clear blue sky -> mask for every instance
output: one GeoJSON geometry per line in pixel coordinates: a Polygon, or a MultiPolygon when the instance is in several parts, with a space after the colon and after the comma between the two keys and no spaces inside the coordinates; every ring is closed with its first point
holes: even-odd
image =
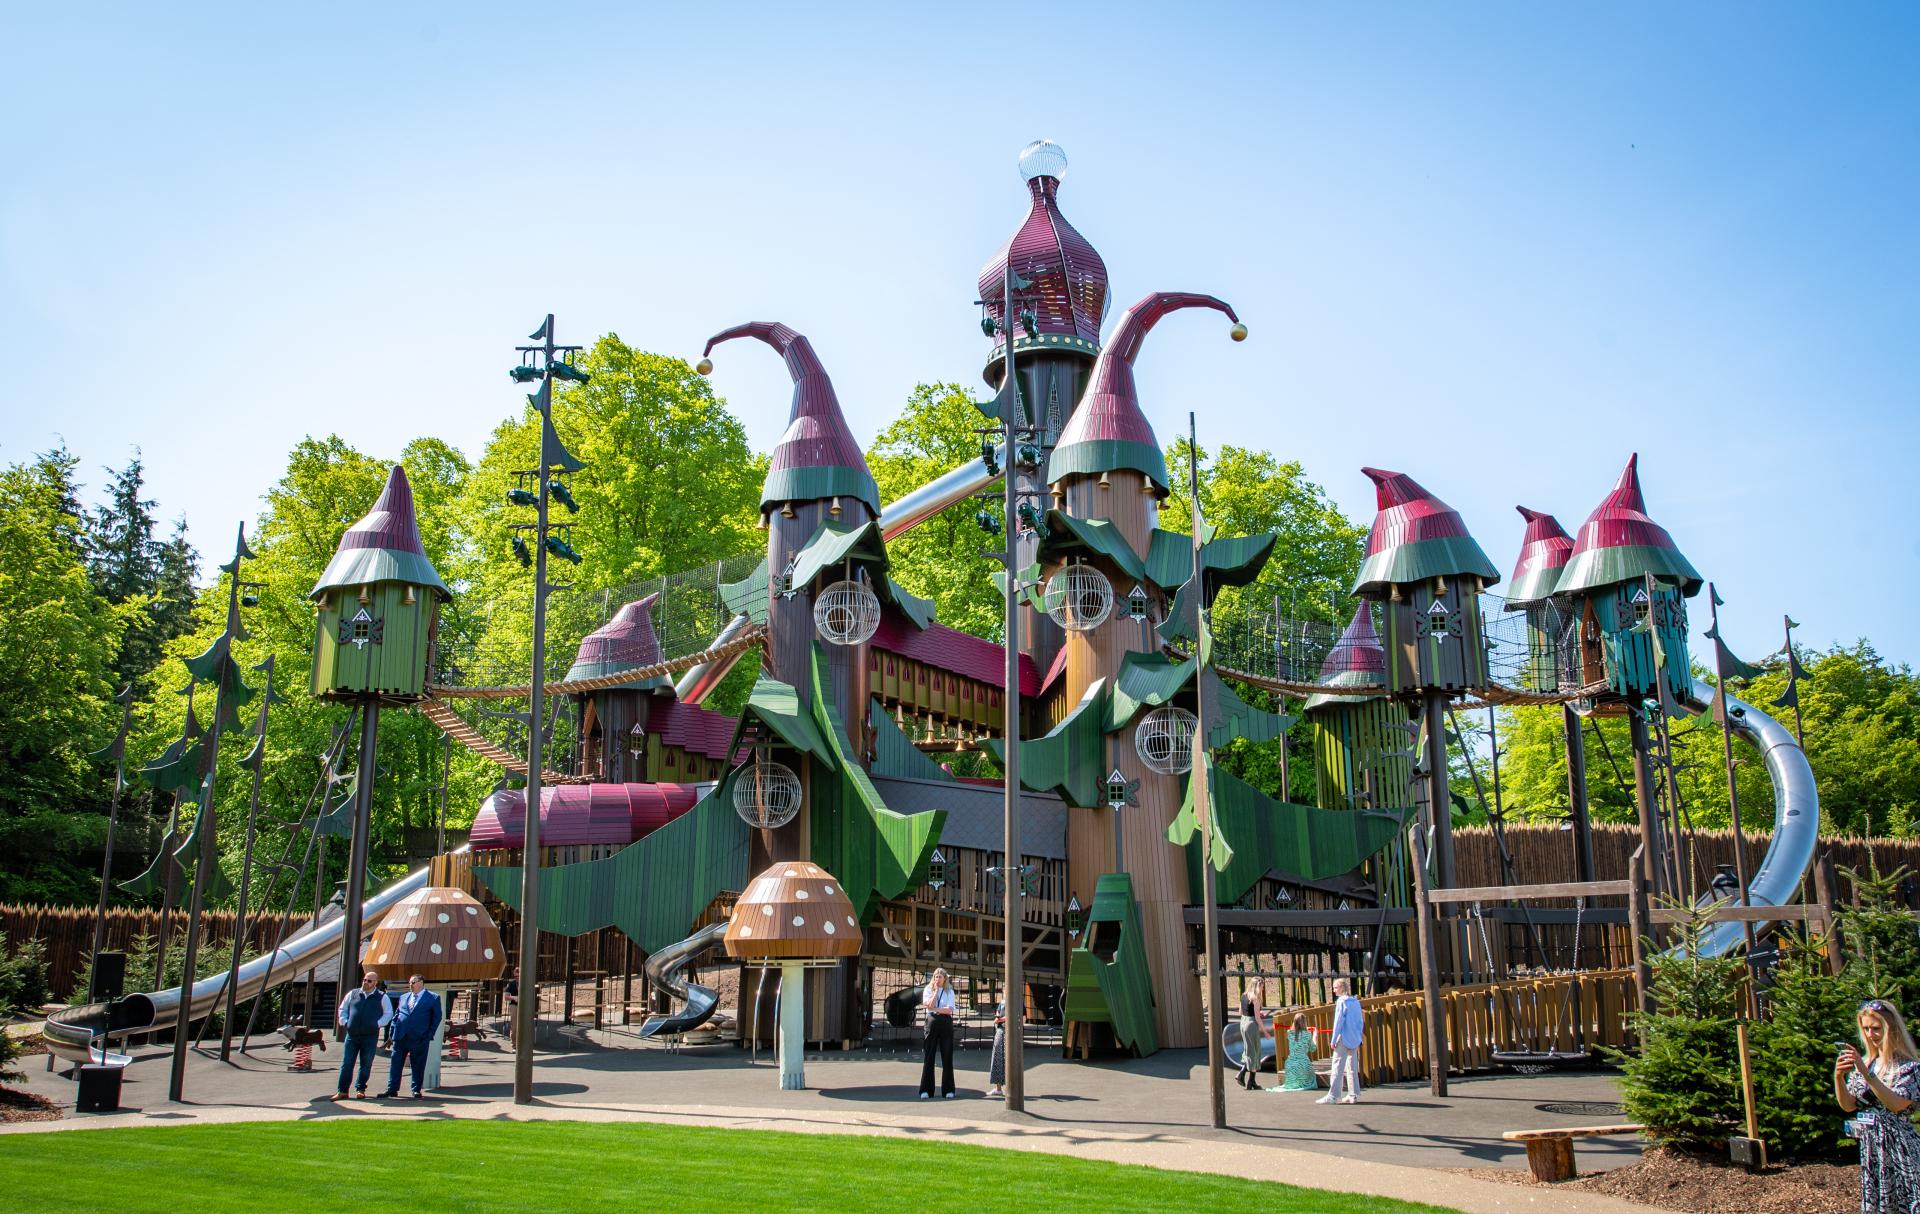
{"type": "MultiPolygon", "coordinates": [[[[9,132],[0,181],[0,324],[11,354],[0,459],[18,460],[65,437],[96,487],[139,445],[164,514],[184,514],[203,548],[223,545],[303,434],[332,432],[381,455],[426,432],[474,452],[522,397],[504,375],[514,345],[551,309],[571,339],[612,331],[643,347],[695,357],[706,334],[746,319],[780,319],[812,337],[864,442],[921,380],[980,381],[974,278],[1025,210],[1014,157],[1030,138],[1055,138],[1072,157],[1062,208],[1108,261],[1117,311],[1151,289],[1209,291],[1236,304],[1254,339],[1235,346],[1202,314],[1176,316],[1151,336],[1138,363],[1142,400],[1164,439],[1197,409],[1203,445],[1227,440],[1299,459],[1356,518],[1373,512],[1362,463],[1406,470],[1460,509],[1497,565],[1511,566],[1525,502],[1576,526],[1637,448],[1651,509],[1729,601],[1728,636],[1748,656],[1774,648],[1785,610],[1814,645],[1867,634],[1891,657],[1920,661],[1920,541],[1910,508],[1919,438],[1920,10],[1907,5],[1199,6],[876,6],[512,6],[14,7],[0,27],[11,50],[0,90],[9,132]]],[[[782,429],[789,389],[771,352],[733,346],[714,381],[764,450],[782,429]]]]}

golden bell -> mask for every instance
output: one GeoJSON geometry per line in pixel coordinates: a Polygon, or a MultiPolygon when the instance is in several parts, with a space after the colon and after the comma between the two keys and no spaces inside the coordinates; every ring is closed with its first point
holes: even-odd
{"type": "Polygon", "coordinates": [[[1106,472],[1102,472],[1097,485],[1102,489],[1106,489],[1111,487],[1109,476],[1106,472]]]}
{"type": "Polygon", "coordinates": [[[795,517],[795,512],[793,508],[793,503],[791,501],[782,503],[781,516],[784,518],[791,518],[795,517]]]}
{"type": "Polygon", "coordinates": [[[370,587],[366,585],[362,585],[359,589],[358,602],[361,604],[367,604],[371,602],[370,591],[370,587]]]}
{"type": "MultiPolygon", "coordinates": [[[[702,376],[709,376],[712,372],[713,368],[713,364],[710,358],[703,357],[697,363],[695,367],[696,372],[702,376]]],[[[1241,334],[1244,335],[1244,329],[1241,334]]]]}
{"type": "Polygon", "coordinates": [[[829,512],[831,516],[838,517],[842,514],[842,507],[840,498],[836,495],[832,500],[829,512]]]}
{"type": "Polygon", "coordinates": [[[1236,342],[1241,342],[1247,339],[1248,333],[1248,327],[1243,323],[1236,322],[1230,330],[1230,339],[1236,342]]]}

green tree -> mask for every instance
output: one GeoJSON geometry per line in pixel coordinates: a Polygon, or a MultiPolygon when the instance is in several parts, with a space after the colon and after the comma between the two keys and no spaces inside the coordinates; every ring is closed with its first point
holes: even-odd
{"type": "MultiPolygon", "coordinates": [[[[1269,452],[1223,445],[1216,455],[1197,450],[1203,519],[1227,536],[1274,532],[1278,537],[1269,560],[1253,585],[1224,590],[1215,602],[1214,615],[1217,642],[1229,655],[1236,645],[1271,645],[1272,633],[1263,629],[1277,606],[1284,617],[1322,631],[1336,632],[1346,624],[1354,602],[1347,596],[1363,556],[1366,528],[1347,519],[1297,461],[1282,461],[1269,452]]],[[[1290,789],[1281,789],[1279,748],[1235,740],[1217,753],[1223,767],[1272,795],[1311,804],[1314,797],[1311,729],[1301,719],[1287,733],[1290,789]]],[[[1191,528],[1188,440],[1179,437],[1166,451],[1172,492],[1161,508],[1160,527],[1183,532],[1191,528]]],[[[1298,713],[1300,702],[1279,703],[1280,697],[1259,689],[1239,686],[1236,691],[1258,708],[1298,713]]]]}
{"type": "Polygon", "coordinates": [[[91,903],[96,887],[88,852],[104,835],[103,788],[88,752],[107,741],[113,688],[110,674],[127,616],[96,593],[85,567],[84,528],[78,510],[72,458],[59,450],[0,472],[0,688],[0,770],[6,773],[0,784],[0,901],[91,903]]]}
{"type": "Polygon", "coordinates": [[[1887,999],[1903,1010],[1920,1007],[1920,936],[1916,936],[1914,920],[1898,888],[1909,875],[1905,866],[1883,875],[1876,866],[1864,873],[1844,868],[1840,873],[1852,884],[1859,903],[1842,906],[1838,917],[1848,968],[1861,996],[1887,999]]]}
{"type": "Polygon", "coordinates": [[[1699,912],[1679,929],[1678,947],[1656,954],[1652,961],[1655,1010],[1630,1015],[1640,1042],[1636,1052],[1608,1051],[1622,1067],[1621,1087],[1626,1113],[1656,1139],[1695,1147],[1718,1147],[1741,1117],[1736,1021],[1746,969],[1739,956],[1701,956],[1699,946],[1706,924],[1699,912]]]}
{"type": "Polygon", "coordinates": [[[1797,1157],[1834,1154],[1842,1147],[1842,1129],[1831,1092],[1836,1040],[1853,1040],[1858,987],[1850,977],[1831,975],[1821,941],[1790,933],[1781,939],[1781,960],[1774,970],[1768,995],[1769,1019],[1754,1026],[1752,1034],[1753,1070],[1761,1135],[1777,1153],[1797,1157]]]}
{"type": "Polygon", "coordinates": [[[143,683],[159,662],[163,643],[185,630],[190,618],[193,570],[198,558],[186,540],[184,522],[178,524],[171,542],[155,538],[154,501],[143,496],[145,477],[143,462],[137,452],[124,469],[111,471],[106,503],[94,510],[88,525],[89,572],[97,590],[109,603],[139,608],[130,618],[112,674],[115,684],[143,683]]]}
{"type": "MultiPolygon", "coordinates": [[[[988,553],[994,542],[974,522],[981,504],[967,498],[889,544],[892,574],[911,593],[934,600],[940,622],[974,635],[998,639],[1003,633],[1003,601],[990,576],[1000,567],[988,553]]],[[[895,501],[955,468],[981,458],[983,417],[961,385],[950,383],[922,384],[916,386],[901,414],[878,435],[866,455],[883,503],[895,501]]],[[[998,518],[998,505],[988,507],[998,518]]]]}

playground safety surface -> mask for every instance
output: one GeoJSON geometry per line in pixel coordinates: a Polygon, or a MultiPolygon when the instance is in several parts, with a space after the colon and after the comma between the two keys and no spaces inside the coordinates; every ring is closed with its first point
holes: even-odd
{"type": "MultiPolygon", "coordinates": [[[[165,1047],[137,1049],[123,1088],[121,1112],[0,1127],[0,1133],[325,1117],[508,1117],[623,1120],[936,1138],[1004,1148],[1045,1151],[1424,1201],[1475,1212],[1531,1211],[1606,1214],[1655,1209],[1598,1193],[1508,1185],[1463,1175],[1457,1169],[1524,1166],[1524,1149],[1500,1139],[1502,1131],[1619,1119],[1615,1081],[1601,1072],[1458,1078],[1445,1100],[1412,1083],[1368,1089],[1357,1106],[1319,1105],[1313,1094],[1227,1088],[1228,1130],[1211,1128],[1203,1050],[1166,1051],[1146,1060],[1092,1064],[1064,1061],[1051,1049],[1028,1049],[1027,1112],[1017,1116],[986,1096],[986,1050],[962,1050],[957,1059],[958,1099],[918,1101],[919,1052],[864,1050],[808,1054],[805,1091],[781,1091],[772,1057],[724,1046],[670,1051],[616,1031],[587,1035],[605,1048],[536,1055],[534,1106],[512,1106],[512,1052],[501,1039],[478,1044],[468,1060],[445,1062],[442,1089],[423,1100],[331,1100],[338,1047],[316,1055],[313,1074],[290,1074],[277,1037],[263,1040],[230,1064],[192,1055],[183,1104],[166,1101],[168,1057],[165,1047]]],[[[1637,1140],[1583,1140],[1577,1156],[1582,1173],[1620,1166],[1640,1158],[1637,1140]]],[[[25,1088],[71,1107],[76,1086],[29,1055],[25,1088]]],[[[381,1055],[370,1090],[381,1090],[388,1059],[381,1055]]]]}

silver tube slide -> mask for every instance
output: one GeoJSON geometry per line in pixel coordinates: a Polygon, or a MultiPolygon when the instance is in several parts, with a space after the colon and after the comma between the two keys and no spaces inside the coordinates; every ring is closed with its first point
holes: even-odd
{"type": "MultiPolygon", "coordinates": [[[[1792,899],[1814,858],[1819,820],[1818,792],[1809,762],[1791,731],[1757,708],[1728,693],[1727,712],[1731,730],[1761,753],[1774,793],[1774,821],[1770,846],[1750,878],[1748,896],[1753,905],[1780,905],[1792,899]]],[[[1745,945],[1745,928],[1738,922],[1720,922],[1709,925],[1700,950],[1705,955],[1721,955],[1745,945]]],[[[1686,705],[1697,713],[1709,707],[1715,689],[1696,679],[1686,705]]],[[[1754,931],[1763,931],[1770,924],[1758,923],[1754,931]]]]}
{"type": "MultiPolygon", "coordinates": [[[[883,508],[879,520],[883,538],[889,541],[903,535],[953,505],[999,481],[1001,475],[988,472],[984,460],[975,460],[957,467],[883,508]]],[[[729,673],[742,654],[689,668],[674,685],[677,700],[696,705],[703,702],[729,673]]],[[[725,643],[750,627],[748,616],[735,616],[713,642],[714,647],[725,643]]],[[[1004,449],[996,446],[996,462],[1004,468],[1004,449]]]]}
{"type": "MultiPolygon", "coordinates": [[[[248,960],[239,969],[236,982],[236,998],[246,999],[326,960],[340,951],[345,918],[336,918],[286,940],[275,952],[248,960]]],[[[96,1036],[107,1033],[107,1004],[97,1003],[65,1010],[48,1017],[41,1032],[52,1054],[74,1062],[100,1059],[100,1051],[91,1046],[96,1036]]],[[[181,987],[130,996],[123,1002],[121,1023],[113,1030],[114,1035],[143,1032],[155,1026],[172,1023],[178,1012],[181,987]]],[[[369,933],[399,901],[427,885],[430,869],[421,868],[387,886],[363,903],[362,930],[369,933]]],[[[228,973],[224,971],[194,983],[188,993],[193,1019],[215,1011],[223,1000],[228,973]]]]}

